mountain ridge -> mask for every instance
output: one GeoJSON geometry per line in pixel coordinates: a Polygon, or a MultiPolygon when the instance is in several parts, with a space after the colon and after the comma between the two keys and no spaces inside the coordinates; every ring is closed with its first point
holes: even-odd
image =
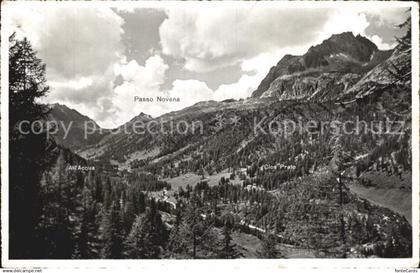
{"type": "MultiPolygon", "coordinates": [[[[260,84],[256,90],[252,93],[251,97],[257,98],[263,96],[263,93],[270,89],[272,83],[280,77],[287,75],[292,75],[303,76],[299,73],[309,72],[321,74],[324,73],[346,73],[363,74],[371,69],[379,63],[385,60],[391,55],[391,51],[380,51],[375,44],[366,38],[360,35],[355,36],[350,32],[345,32],[340,34],[335,34],[321,43],[315,46],[311,46],[306,53],[300,56],[287,54],[274,66],[270,68],[269,72],[260,84]]],[[[275,96],[271,89],[270,92],[272,94],[264,96],[275,96]]]]}
{"type": "MultiPolygon", "coordinates": [[[[246,122],[251,125],[252,118],[267,115],[271,118],[279,112],[275,108],[292,108],[298,105],[307,116],[330,115],[316,104],[324,104],[334,112],[335,103],[349,97],[348,90],[359,83],[376,65],[381,74],[386,68],[378,65],[387,60],[393,51],[380,51],[371,41],[359,35],[355,36],[349,32],[339,35],[334,35],[319,45],[310,48],[308,60],[327,58],[329,65],[322,65],[322,61],[308,61],[310,68],[302,71],[297,64],[301,65],[304,60],[302,56],[285,55],[273,69],[282,73],[289,73],[276,78],[272,77],[273,73],[269,72],[267,76],[262,82],[271,80],[269,89],[264,91],[261,95],[242,100],[226,100],[222,102],[211,101],[203,101],[180,110],[164,114],[155,118],[143,113],[141,113],[123,125],[117,128],[129,127],[137,120],[141,120],[146,124],[152,120],[157,122],[156,127],[171,121],[185,120],[189,122],[201,121],[206,128],[203,135],[168,135],[164,133],[150,134],[146,133],[137,135],[130,130],[124,132],[110,133],[103,137],[99,141],[90,143],[80,149],[79,154],[88,159],[92,159],[98,157],[112,160],[127,168],[137,159],[158,161],[179,150],[187,153],[191,150],[198,149],[207,141],[218,138],[218,133],[209,131],[221,121],[217,117],[228,120],[235,115],[241,119],[242,123],[246,122]],[[337,54],[343,47],[352,57],[349,63],[354,64],[354,60],[359,61],[356,68],[368,67],[353,73],[347,70],[326,72],[325,68],[332,64],[340,63],[343,59],[340,55],[330,57],[331,53],[337,54]],[[346,45],[334,47],[343,40],[348,41],[358,46],[356,50],[349,49],[346,45]],[[307,103],[314,106],[306,106],[307,103]]],[[[235,151],[240,151],[245,147],[254,143],[259,136],[252,136],[247,129],[241,127],[240,137],[237,143],[233,145],[235,151]]],[[[258,152],[261,156],[271,149],[265,148],[258,152]]],[[[230,147],[222,153],[230,151],[230,147]]]]}

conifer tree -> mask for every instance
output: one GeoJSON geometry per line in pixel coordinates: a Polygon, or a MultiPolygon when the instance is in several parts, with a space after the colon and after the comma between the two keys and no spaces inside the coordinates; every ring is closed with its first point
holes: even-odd
{"type": "Polygon", "coordinates": [[[142,225],[142,217],[137,217],[134,222],[132,226],[132,228],[125,242],[124,241],[125,251],[126,257],[132,259],[139,259],[146,258],[148,255],[146,246],[145,241],[145,230],[143,226],[142,225]]]}
{"type": "Polygon", "coordinates": [[[160,214],[157,210],[156,204],[153,198],[149,207],[146,211],[145,218],[146,240],[149,246],[150,250],[150,258],[158,258],[161,253],[162,248],[165,247],[168,237],[168,232],[160,214]]]}
{"type": "Polygon", "coordinates": [[[187,229],[185,225],[185,223],[182,218],[181,211],[183,204],[182,202],[178,201],[174,213],[176,217],[175,222],[173,226],[170,231],[168,239],[168,250],[173,253],[185,253],[188,247],[188,241],[189,235],[184,233],[187,229]]]}
{"type": "Polygon", "coordinates": [[[104,213],[102,223],[102,250],[101,257],[107,259],[118,259],[122,258],[123,247],[123,243],[122,224],[120,212],[118,206],[113,202],[109,210],[104,213]]]}
{"type": "Polygon", "coordinates": [[[276,247],[276,241],[277,239],[275,235],[274,234],[270,234],[266,236],[265,235],[262,242],[262,246],[260,251],[258,252],[258,256],[261,258],[279,258],[280,254],[277,250],[276,247]]]}
{"type": "MultiPolygon", "coordinates": [[[[41,173],[46,163],[45,157],[46,137],[45,133],[35,134],[31,131],[27,134],[23,134],[19,127],[25,121],[30,123],[22,128],[27,130],[32,122],[43,119],[48,111],[47,107],[37,103],[36,99],[43,97],[48,90],[45,75],[45,66],[37,56],[28,39],[18,40],[14,34],[8,38],[10,43],[9,52],[9,147],[10,219],[10,258],[36,258],[40,253],[39,249],[40,242],[36,230],[40,220],[40,185],[41,173]]],[[[41,130],[42,133],[42,128],[35,128],[41,130]]]]}
{"type": "Polygon", "coordinates": [[[232,241],[231,232],[231,228],[227,225],[225,225],[223,231],[222,247],[219,252],[219,258],[224,259],[234,259],[243,256],[236,248],[236,246],[232,241]]]}
{"type": "Polygon", "coordinates": [[[145,215],[140,217],[137,217],[133,224],[132,228],[125,242],[126,255],[130,258],[155,259],[160,258],[163,247],[167,240],[167,232],[160,215],[157,211],[153,201],[152,200],[151,207],[147,208],[145,215]]]}
{"type": "Polygon", "coordinates": [[[80,231],[76,234],[77,236],[78,246],[80,258],[84,259],[89,258],[97,258],[98,249],[97,248],[98,242],[98,238],[97,234],[98,230],[95,219],[96,211],[96,204],[92,197],[91,191],[86,187],[85,187],[82,193],[82,200],[83,208],[80,219],[80,231]]]}

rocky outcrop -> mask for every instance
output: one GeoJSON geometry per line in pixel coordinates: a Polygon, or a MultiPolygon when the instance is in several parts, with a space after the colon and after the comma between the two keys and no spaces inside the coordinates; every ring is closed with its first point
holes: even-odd
{"type": "Polygon", "coordinates": [[[260,97],[270,86],[273,81],[280,76],[290,74],[295,72],[302,71],[306,68],[303,65],[301,56],[285,55],[277,64],[277,65],[272,67],[266,77],[262,81],[256,90],[253,92],[252,97],[260,97]]]}
{"type": "Polygon", "coordinates": [[[381,63],[372,69],[361,78],[353,87],[349,89],[344,92],[343,96],[350,98],[360,98],[366,96],[375,91],[381,88],[381,86],[387,86],[393,83],[398,84],[406,85],[408,80],[410,79],[409,73],[412,71],[403,71],[408,67],[411,62],[411,54],[408,52],[402,52],[397,50],[385,61],[381,63]],[[406,74],[409,76],[401,79],[396,78],[393,74],[398,72],[400,74],[406,74]]]}
{"type": "Polygon", "coordinates": [[[376,45],[366,38],[359,35],[355,36],[350,32],[345,32],[340,34],[332,35],[329,39],[325,40],[319,45],[310,48],[303,58],[306,68],[314,68],[334,64],[334,56],[342,57],[350,62],[369,62],[374,53],[379,50],[376,45]]]}
{"type": "Polygon", "coordinates": [[[281,76],[272,82],[269,88],[261,97],[275,97],[280,100],[303,99],[315,99],[318,101],[329,100],[338,97],[343,90],[346,90],[355,84],[360,79],[360,75],[352,73],[318,73],[310,75],[305,75],[297,74],[281,76]]]}

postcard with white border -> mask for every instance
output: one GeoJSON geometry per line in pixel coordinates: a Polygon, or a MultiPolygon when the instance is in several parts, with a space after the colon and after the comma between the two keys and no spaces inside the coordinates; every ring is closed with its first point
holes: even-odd
{"type": "Polygon", "coordinates": [[[94,1],[66,2],[6,1],[1,3],[1,251],[3,272],[79,270],[119,269],[213,271],[234,268],[251,272],[303,268],[349,269],[374,268],[417,272],[419,258],[419,4],[414,2],[233,1],[222,2],[166,1],[94,1]]]}

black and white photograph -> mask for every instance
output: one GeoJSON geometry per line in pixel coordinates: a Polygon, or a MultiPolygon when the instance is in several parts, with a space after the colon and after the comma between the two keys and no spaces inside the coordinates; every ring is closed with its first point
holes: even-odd
{"type": "Polygon", "coordinates": [[[320,263],[328,268],[342,265],[414,269],[419,266],[419,70],[418,2],[240,2],[147,1],[143,2],[19,2],[2,1],[1,32],[1,167],[2,267],[7,268],[56,265],[106,267],[108,262],[134,265],[149,262],[168,266],[176,259],[188,264],[194,259],[216,263],[231,259],[234,266],[248,261],[309,268],[320,263]]]}

